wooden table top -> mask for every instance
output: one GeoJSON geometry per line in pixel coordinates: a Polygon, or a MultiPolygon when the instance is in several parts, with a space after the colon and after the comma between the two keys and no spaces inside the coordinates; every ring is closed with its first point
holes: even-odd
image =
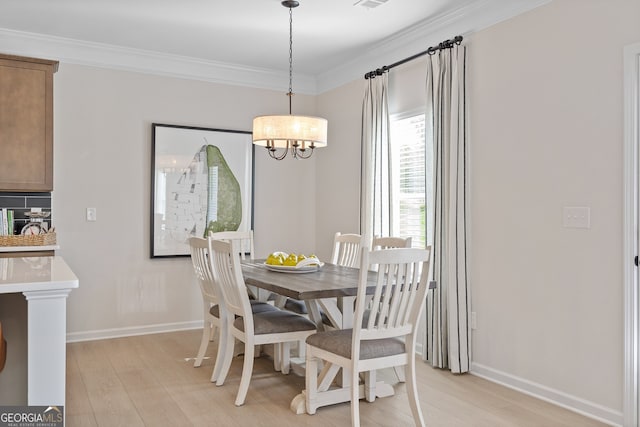
{"type": "MultiPolygon", "coordinates": [[[[264,260],[242,261],[242,271],[246,284],[255,286],[281,295],[300,300],[353,296],[357,296],[357,290],[360,270],[356,268],[345,267],[326,263],[317,271],[306,273],[291,273],[270,271],[264,265],[264,260]]],[[[371,294],[373,289],[376,272],[370,272],[369,278],[371,294]]]]}

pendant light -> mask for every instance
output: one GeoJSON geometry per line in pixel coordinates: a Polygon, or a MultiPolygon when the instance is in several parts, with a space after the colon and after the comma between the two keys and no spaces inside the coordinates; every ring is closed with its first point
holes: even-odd
{"type": "Polygon", "coordinates": [[[293,0],[285,0],[280,3],[289,9],[289,90],[286,94],[289,98],[289,115],[272,115],[255,117],[253,121],[253,143],[267,148],[270,157],[282,161],[290,151],[293,158],[305,159],[311,157],[315,148],[327,146],[327,120],[323,118],[307,116],[292,115],[292,76],[293,72],[292,49],[292,9],[298,6],[300,2],[293,0]]]}

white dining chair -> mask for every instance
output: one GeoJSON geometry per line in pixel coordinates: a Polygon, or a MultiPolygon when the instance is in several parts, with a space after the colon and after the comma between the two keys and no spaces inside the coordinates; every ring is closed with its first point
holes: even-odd
{"type": "Polygon", "coordinates": [[[416,339],[419,320],[425,303],[429,265],[430,249],[402,248],[371,251],[363,250],[353,328],[315,333],[306,339],[306,387],[305,396],[307,413],[314,414],[324,398],[323,392],[331,393],[329,387],[339,368],[345,369],[350,375],[351,412],[352,426],[359,426],[359,398],[364,397],[370,402],[375,400],[376,369],[406,365],[408,369],[407,386],[410,407],[416,425],[425,426],[418,399],[415,373],[416,339]],[[366,306],[365,297],[368,285],[368,275],[373,266],[377,268],[375,289],[368,319],[363,323],[366,306]],[[327,361],[318,376],[317,372],[319,360],[327,361]],[[364,372],[364,386],[359,385],[359,372],[364,372]]]}
{"type": "MultiPolygon", "coordinates": [[[[192,263],[195,275],[198,281],[202,297],[204,325],[200,345],[194,363],[194,367],[200,367],[204,358],[209,342],[213,341],[218,330],[218,346],[216,359],[211,379],[212,383],[216,381],[222,365],[221,359],[224,352],[224,346],[227,341],[226,336],[225,317],[220,315],[225,309],[223,303],[221,291],[214,280],[212,266],[208,254],[208,240],[196,237],[190,237],[189,242],[192,263]]],[[[251,301],[251,312],[260,312],[276,310],[276,308],[266,303],[251,301]]]]}
{"type": "Polygon", "coordinates": [[[289,347],[290,343],[302,340],[316,331],[316,325],[304,317],[288,311],[278,310],[260,313],[252,313],[250,303],[242,273],[240,262],[240,258],[235,241],[229,241],[209,239],[209,252],[213,265],[214,278],[221,288],[225,308],[227,332],[225,348],[222,365],[217,381],[217,385],[222,385],[227,377],[233,356],[234,339],[244,342],[244,357],[242,374],[238,393],[235,402],[237,406],[244,405],[252,373],[254,358],[255,345],[274,344],[276,351],[280,353],[279,358],[281,362],[281,373],[289,374],[289,347]]]}
{"type": "MultiPolygon", "coordinates": [[[[203,305],[204,327],[198,352],[194,362],[194,367],[201,366],[209,342],[213,340],[215,335],[216,330],[220,331],[219,336],[227,332],[221,327],[220,312],[220,307],[221,297],[215,285],[208,258],[208,244],[207,239],[192,237],[189,240],[191,258],[195,274],[199,284],[201,292],[203,305]]],[[[227,340],[219,339],[218,350],[211,381],[215,381],[219,372],[221,357],[224,351],[223,344],[227,340]]]]}
{"type": "Polygon", "coordinates": [[[344,266],[357,268],[359,266],[361,249],[364,248],[362,236],[358,234],[351,233],[347,234],[342,234],[341,232],[337,232],[334,236],[334,243],[330,262],[333,264],[344,266]]]}

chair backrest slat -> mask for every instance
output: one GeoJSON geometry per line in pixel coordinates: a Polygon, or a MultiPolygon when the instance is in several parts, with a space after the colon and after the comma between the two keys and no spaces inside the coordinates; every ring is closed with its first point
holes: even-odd
{"type": "Polygon", "coordinates": [[[385,328],[387,323],[390,309],[390,304],[392,300],[394,285],[393,285],[396,281],[399,274],[399,268],[395,265],[383,265],[383,272],[386,274],[380,274],[377,276],[383,278],[384,285],[383,292],[383,297],[381,303],[375,306],[378,308],[377,325],[378,328],[385,328]]]}
{"type": "MultiPolygon", "coordinates": [[[[409,295],[409,299],[407,307],[416,307],[416,298],[421,298],[425,299],[428,291],[428,284],[426,279],[425,282],[425,289],[423,290],[413,286],[409,295]]],[[[412,283],[419,283],[419,278],[421,273],[427,280],[429,272],[427,266],[427,271],[421,271],[418,269],[414,269],[413,274],[414,274],[412,283]]],[[[405,310],[405,319],[403,319],[404,324],[405,323],[409,322],[409,316],[412,314],[410,310],[405,310]]],[[[420,302],[417,306],[421,307],[424,303],[424,301],[420,301],[420,302]]]]}
{"type": "MultiPolygon", "coordinates": [[[[376,278],[376,284],[375,291],[369,305],[379,307],[382,296],[382,293],[384,289],[384,283],[380,283],[384,280],[385,276],[379,274],[376,278]]],[[[367,325],[367,329],[371,329],[376,327],[378,319],[378,314],[377,310],[375,311],[370,311],[367,325]]],[[[356,301],[360,301],[359,296],[356,301]]]]}
{"type": "Polygon", "coordinates": [[[387,315],[388,319],[387,324],[391,327],[397,326],[401,312],[401,306],[403,306],[409,293],[403,289],[403,286],[394,286],[393,283],[402,283],[403,279],[407,277],[408,267],[405,263],[396,267],[396,273],[394,276],[394,282],[389,283],[388,290],[392,295],[387,315]]]}

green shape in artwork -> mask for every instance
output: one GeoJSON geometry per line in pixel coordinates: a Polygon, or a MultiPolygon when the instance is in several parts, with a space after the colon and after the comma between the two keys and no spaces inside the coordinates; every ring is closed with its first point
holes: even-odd
{"type": "Polygon", "coordinates": [[[212,145],[207,145],[206,148],[208,172],[209,176],[208,183],[207,225],[205,231],[205,238],[210,232],[231,231],[237,231],[242,220],[242,204],[240,186],[238,181],[229,167],[219,148],[212,145]]]}

